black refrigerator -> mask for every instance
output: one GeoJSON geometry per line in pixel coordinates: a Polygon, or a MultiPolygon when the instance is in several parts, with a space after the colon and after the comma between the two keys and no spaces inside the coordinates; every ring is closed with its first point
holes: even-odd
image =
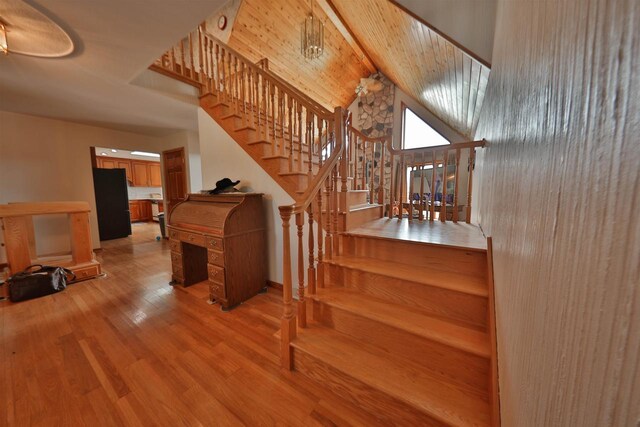
{"type": "Polygon", "coordinates": [[[131,235],[131,224],[129,208],[126,173],[125,169],[109,169],[93,168],[94,185],[100,240],[108,240],[126,237],[131,235]]]}

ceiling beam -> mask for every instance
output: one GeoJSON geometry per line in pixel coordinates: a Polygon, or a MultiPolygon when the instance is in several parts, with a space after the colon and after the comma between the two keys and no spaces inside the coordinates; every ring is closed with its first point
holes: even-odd
{"type": "Polygon", "coordinates": [[[361,63],[372,73],[378,72],[378,68],[371,59],[355,36],[331,1],[332,0],[317,0],[317,4],[319,5],[353,50],[361,63]]]}

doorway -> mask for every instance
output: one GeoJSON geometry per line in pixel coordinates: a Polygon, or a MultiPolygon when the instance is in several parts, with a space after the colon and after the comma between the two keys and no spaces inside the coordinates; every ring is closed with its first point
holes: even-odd
{"type": "Polygon", "coordinates": [[[165,197],[167,204],[167,215],[169,215],[173,207],[178,203],[186,199],[187,191],[185,153],[184,148],[162,151],[163,164],[165,181],[165,197]]]}

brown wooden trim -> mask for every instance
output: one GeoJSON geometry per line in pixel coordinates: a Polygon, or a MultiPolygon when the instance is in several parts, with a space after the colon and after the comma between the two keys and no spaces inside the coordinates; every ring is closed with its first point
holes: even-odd
{"type": "Polygon", "coordinates": [[[91,162],[92,168],[97,168],[98,166],[97,161],[96,148],[94,147],[90,147],[90,152],[91,162]]]}
{"type": "Polygon", "coordinates": [[[283,284],[269,280],[266,281],[267,285],[267,286],[271,287],[280,291],[283,291],[283,284]]]}
{"type": "Polygon", "coordinates": [[[493,263],[493,255],[492,238],[487,236],[487,273],[488,295],[488,331],[490,336],[491,356],[491,374],[489,395],[491,407],[491,425],[494,427],[499,427],[501,423],[500,416],[499,382],[498,369],[497,336],[495,313],[495,297],[494,286],[493,263]]]}
{"type": "Polygon", "coordinates": [[[172,72],[161,67],[155,64],[151,64],[148,68],[149,69],[156,72],[190,85],[198,89],[201,89],[202,85],[201,83],[193,80],[178,73],[172,72]]]}
{"type": "Polygon", "coordinates": [[[334,21],[330,13],[332,11],[339,23],[334,22],[334,26],[340,31],[338,23],[342,25],[353,41],[351,44],[348,39],[343,36],[354,52],[357,56],[361,53],[364,58],[358,58],[362,64],[371,72],[374,73],[379,70],[379,68],[372,59],[344,19],[331,0],[318,0],[318,4],[324,11],[332,22],[334,21]],[[325,4],[331,11],[325,9],[325,4]]]}
{"type": "Polygon", "coordinates": [[[410,10],[406,8],[395,0],[387,0],[401,10],[420,22],[458,48],[468,55],[474,60],[478,62],[488,68],[491,68],[491,63],[481,58],[476,54],[468,49],[440,30],[410,10]]]}

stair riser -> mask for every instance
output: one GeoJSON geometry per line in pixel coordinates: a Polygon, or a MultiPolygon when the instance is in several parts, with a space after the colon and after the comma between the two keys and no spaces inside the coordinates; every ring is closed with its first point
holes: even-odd
{"type": "Polygon", "coordinates": [[[347,198],[348,206],[352,206],[359,205],[367,203],[368,192],[356,191],[349,191],[347,194],[347,198]]]}
{"type": "Polygon", "coordinates": [[[377,389],[371,387],[354,378],[347,373],[337,369],[326,363],[298,349],[294,349],[293,354],[294,369],[329,389],[347,401],[374,415],[383,423],[387,425],[414,425],[440,427],[448,425],[433,418],[416,408],[398,400],[377,389]]]}
{"type": "Polygon", "coordinates": [[[378,219],[382,217],[382,206],[378,206],[367,209],[363,209],[354,211],[347,214],[346,229],[348,231],[356,228],[363,224],[373,220],[378,219]]]}
{"type": "Polygon", "coordinates": [[[357,236],[343,236],[342,247],[345,255],[354,255],[411,265],[420,265],[438,270],[471,275],[475,275],[482,278],[486,277],[486,252],[446,247],[439,245],[434,245],[357,236]]]}
{"type": "Polygon", "coordinates": [[[489,376],[489,360],[425,338],[397,328],[321,302],[314,301],[313,314],[314,320],[354,338],[376,346],[388,352],[422,364],[435,374],[472,390],[479,395],[485,396],[487,391],[489,376]]]}
{"type": "Polygon", "coordinates": [[[325,287],[331,287],[335,284],[358,290],[363,293],[394,303],[420,308],[440,317],[469,325],[481,329],[486,329],[487,315],[487,298],[427,285],[421,283],[411,282],[383,275],[329,264],[325,264],[325,287]]]}

